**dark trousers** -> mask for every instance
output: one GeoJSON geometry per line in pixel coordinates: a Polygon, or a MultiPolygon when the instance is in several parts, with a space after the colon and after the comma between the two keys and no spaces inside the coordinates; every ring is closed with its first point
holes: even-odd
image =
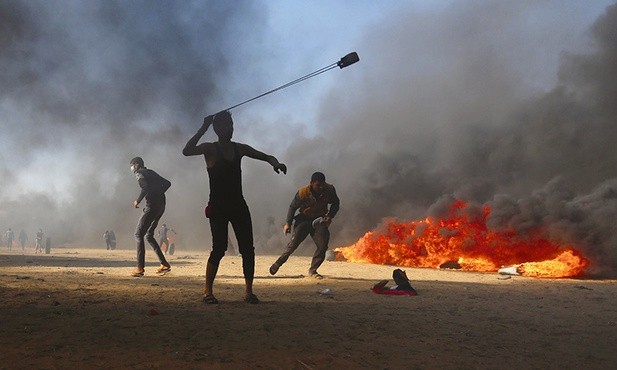
{"type": "Polygon", "coordinates": [[[209,206],[210,208],[209,218],[213,244],[211,253],[207,261],[215,266],[218,266],[226,251],[228,246],[228,226],[231,222],[238,244],[238,248],[242,257],[244,277],[252,280],[254,276],[255,262],[255,251],[253,241],[252,222],[250,212],[246,203],[243,201],[236,204],[215,205],[211,202],[209,206]]]}
{"type": "Polygon", "coordinates": [[[165,210],[165,202],[161,202],[159,203],[147,203],[142,215],[139,221],[135,232],[135,236],[137,243],[137,260],[139,269],[144,269],[145,265],[145,247],[144,236],[157,255],[161,264],[168,265],[168,264],[157,242],[154,237],[154,233],[165,210]]]}
{"type": "Polygon", "coordinates": [[[274,264],[281,266],[287,261],[290,256],[305,239],[310,234],[317,247],[313,257],[309,270],[309,274],[316,274],[318,269],[324,261],[328,246],[330,235],[329,229],[326,227],[319,227],[315,230],[311,224],[311,220],[303,220],[295,223],[291,240],[287,245],[283,253],[274,264]]]}

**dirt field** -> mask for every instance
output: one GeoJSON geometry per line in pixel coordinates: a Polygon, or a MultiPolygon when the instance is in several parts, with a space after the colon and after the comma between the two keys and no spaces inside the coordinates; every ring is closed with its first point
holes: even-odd
{"type": "Polygon", "coordinates": [[[0,369],[172,368],[177,369],[209,368],[260,369],[501,369],[506,368],[559,369],[617,369],[617,281],[581,280],[542,280],[517,276],[504,280],[497,279],[500,275],[405,268],[419,295],[414,297],[375,295],[369,289],[379,280],[392,278],[393,266],[385,266],[326,262],[319,271],[327,277],[323,281],[304,277],[311,258],[293,256],[274,278],[267,271],[275,256],[258,256],[255,292],[263,302],[258,305],[244,304],[240,257],[226,256],[222,261],[215,292],[221,303],[215,307],[201,304],[206,253],[178,253],[170,258],[172,272],[163,277],[154,274],[157,264],[151,251],[147,251],[146,276],[140,279],[128,276],[135,264],[134,251],[56,248],[50,255],[20,254],[3,250],[0,255],[0,369]],[[316,293],[330,287],[332,295],[326,296],[316,293]]]}

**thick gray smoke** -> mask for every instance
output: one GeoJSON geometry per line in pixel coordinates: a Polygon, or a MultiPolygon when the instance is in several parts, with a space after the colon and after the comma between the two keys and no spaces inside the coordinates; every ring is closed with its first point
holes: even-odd
{"type": "Polygon", "coordinates": [[[200,245],[207,233],[207,225],[200,212],[207,196],[203,163],[188,161],[181,156],[181,149],[192,131],[199,126],[205,113],[217,108],[215,104],[219,96],[219,78],[227,73],[228,59],[242,24],[257,35],[263,21],[262,12],[254,2],[214,2],[120,1],[83,2],[63,1],[2,1],[0,7],[0,123],[2,130],[0,158],[0,228],[27,229],[33,241],[33,233],[40,227],[54,239],[54,244],[74,243],[101,244],[103,231],[114,229],[123,246],[133,246],[132,233],[141,210],[130,209],[130,203],[138,193],[137,183],[129,170],[129,158],[141,155],[149,166],[172,181],[167,218],[184,235],[186,244],[200,245]]]}
{"type": "MultiPolygon", "coordinates": [[[[617,99],[617,6],[608,7],[587,32],[581,31],[576,2],[526,2],[458,1],[427,14],[410,6],[381,24],[357,33],[358,42],[340,53],[357,50],[362,61],[339,72],[340,84],[326,94],[316,110],[317,123],[283,113],[270,123],[261,117],[236,115],[236,137],[277,157],[291,168],[287,177],[277,176],[265,164],[243,161],[245,195],[252,211],[258,251],[279,251],[285,241],[280,232],[289,201],[315,170],[322,170],[341,196],[342,210],[332,226],[332,247],[350,244],[386,217],[415,219],[437,211],[449,200],[459,198],[478,204],[489,203],[493,210],[489,225],[496,229],[511,227],[523,231],[542,224],[553,237],[575,245],[594,260],[595,272],[613,274],[617,266],[616,234],[611,226],[617,221],[616,179],[617,99]],[[300,130],[310,125],[310,134],[300,130]]],[[[128,169],[128,159],[136,155],[172,182],[165,220],[181,232],[188,246],[207,248],[210,230],[201,213],[209,190],[202,159],[181,157],[181,149],[206,113],[220,109],[229,86],[225,84],[233,59],[249,58],[259,43],[245,37],[257,37],[267,26],[266,10],[254,2],[162,2],[142,1],[66,2],[4,1],[0,3],[0,145],[0,228],[46,229],[62,243],[102,243],[101,233],[110,227],[132,248],[131,234],[140,212],[129,208],[138,188],[128,169]]],[[[254,90],[256,81],[246,81],[254,90]]],[[[293,92],[301,99],[301,88],[293,92]]]]}
{"type": "MultiPolygon", "coordinates": [[[[613,274],[617,271],[616,233],[612,226],[617,220],[617,203],[614,198],[617,172],[617,106],[617,6],[613,5],[591,26],[589,50],[582,53],[562,52],[556,85],[546,92],[530,89],[519,68],[529,54],[512,32],[530,15],[523,10],[528,3],[467,2],[454,5],[438,20],[408,17],[394,21],[399,27],[374,36],[374,40],[393,40],[372,45],[369,55],[388,55],[392,62],[377,70],[356,89],[362,93],[327,101],[322,111],[325,135],[321,143],[314,139],[298,147],[319,153],[323,169],[345,196],[338,233],[353,240],[359,231],[373,229],[384,216],[412,219],[426,216],[427,210],[444,209],[431,204],[457,198],[480,204],[488,202],[494,211],[489,224],[495,228],[512,227],[523,231],[535,226],[546,226],[553,238],[574,244],[592,259],[594,273],[613,274]],[[355,102],[350,108],[341,110],[352,98],[355,102]]],[[[299,149],[297,156],[290,155],[289,162],[300,161],[305,152],[299,149]]],[[[330,97],[344,96],[339,90],[330,97]]]]}

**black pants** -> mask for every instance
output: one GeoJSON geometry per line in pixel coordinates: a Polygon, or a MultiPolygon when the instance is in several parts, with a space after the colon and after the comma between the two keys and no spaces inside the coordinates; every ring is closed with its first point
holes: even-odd
{"type": "Polygon", "coordinates": [[[329,229],[326,227],[319,227],[315,230],[311,224],[311,220],[303,220],[301,221],[296,221],[290,242],[286,246],[285,250],[275,263],[279,266],[281,266],[287,261],[290,256],[305,239],[310,234],[317,247],[312,260],[309,270],[309,274],[316,274],[318,269],[324,261],[328,246],[330,235],[329,229]]]}
{"type": "Polygon", "coordinates": [[[218,266],[226,251],[228,246],[228,224],[231,223],[238,243],[238,248],[242,257],[244,278],[254,278],[255,260],[255,252],[253,242],[252,222],[249,209],[245,201],[243,200],[234,204],[218,205],[210,201],[210,209],[209,218],[213,244],[211,253],[207,261],[215,266],[218,266]]]}
{"type": "Polygon", "coordinates": [[[137,260],[139,269],[144,269],[145,265],[145,246],[144,237],[152,247],[160,261],[161,264],[168,265],[168,264],[157,242],[154,237],[154,232],[156,229],[159,221],[165,210],[165,201],[153,203],[148,202],[138,223],[135,233],[137,244],[137,260]]]}

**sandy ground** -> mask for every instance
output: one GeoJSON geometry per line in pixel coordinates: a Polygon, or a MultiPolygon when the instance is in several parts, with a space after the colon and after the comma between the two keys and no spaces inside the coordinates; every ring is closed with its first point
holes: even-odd
{"type": "Polygon", "coordinates": [[[310,258],[293,256],[276,277],[269,276],[267,270],[274,256],[258,256],[255,291],[263,302],[258,305],[244,304],[240,257],[227,256],[223,259],[215,289],[221,304],[210,307],[201,303],[206,253],[177,253],[170,257],[173,271],[163,277],[154,274],[157,264],[152,251],[147,251],[146,277],[134,278],[128,276],[135,263],[134,251],[55,248],[49,256],[0,251],[0,369],[178,368],[297,369],[476,369],[518,368],[551,369],[617,369],[617,281],[583,280],[543,280],[521,277],[499,280],[499,275],[409,268],[405,269],[419,295],[414,297],[384,296],[371,293],[370,289],[378,280],[391,279],[394,266],[326,262],[319,271],[327,277],[323,281],[305,277],[310,258]],[[328,288],[333,294],[327,297],[316,292],[328,288]]]}

